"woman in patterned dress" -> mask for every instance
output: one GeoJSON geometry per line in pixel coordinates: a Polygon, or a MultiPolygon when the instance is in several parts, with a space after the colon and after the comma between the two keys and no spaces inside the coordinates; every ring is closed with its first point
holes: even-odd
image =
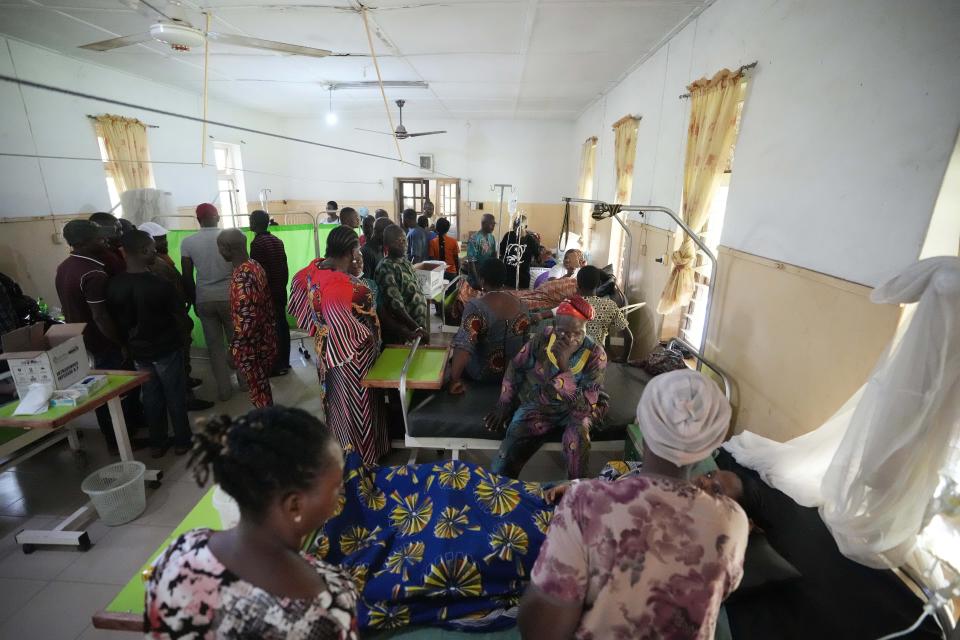
{"type": "Polygon", "coordinates": [[[362,259],[357,235],[349,227],[337,227],[327,238],[326,259],[315,261],[296,274],[291,284],[289,311],[297,320],[298,325],[316,338],[317,364],[325,419],[343,447],[350,445],[362,456],[365,463],[373,464],[388,451],[390,446],[382,392],[361,386],[361,380],[373,365],[380,351],[380,327],[375,308],[374,295],[366,284],[354,275],[362,271],[362,259]]]}
{"type": "Polygon", "coordinates": [[[218,247],[222,257],[233,264],[229,295],[233,329],[233,334],[229,345],[231,357],[240,377],[246,382],[251,403],[256,407],[272,406],[273,401],[269,375],[278,352],[274,305],[265,271],[260,264],[249,258],[245,235],[237,229],[228,229],[218,236],[218,247]]]}
{"type": "Polygon", "coordinates": [[[337,507],[342,485],[343,453],[324,425],[310,414],[298,409],[271,407],[254,410],[234,422],[225,416],[211,420],[196,437],[190,461],[198,482],[205,484],[211,471],[216,482],[238,503],[241,516],[238,525],[222,532],[196,528],[181,535],[156,559],[146,586],[144,622],[149,638],[256,638],[266,640],[357,640],[356,589],[348,571],[300,552],[302,538],[325,523],[337,507]]]}
{"type": "Polygon", "coordinates": [[[384,325],[384,336],[387,343],[404,343],[418,337],[425,343],[429,343],[430,333],[429,308],[418,279],[410,262],[406,257],[407,241],[403,229],[393,224],[384,231],[384,243],[388,255],[376,266],[375,277],[379,290],[379,312],[384,325]]]}
{"type": "Polygon", "coordinates": [[[508,364],[513,359],[523,346],[530,323],[527,306],[504,288],[509,287],[509,269],[498,258],[489,258],[479,265],[479,276],[484,295],[468,302],[465,308],[460,328],[452,342],[453,352],[448,390],[451,394],[463,394],[466,389],[462,380],[463,374],[475,381],[501,380],[508,364]]]}

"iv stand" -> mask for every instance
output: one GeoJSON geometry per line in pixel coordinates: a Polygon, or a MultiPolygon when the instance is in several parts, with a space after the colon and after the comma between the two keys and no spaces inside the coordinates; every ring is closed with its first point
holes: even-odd
{"type": "MultiPolygon", "coordinates": [[[[498,224],[501,231],[503,230],[502,219],[502,215],[504,191],[508,187],[513,193],[513,184],[498,184],[491,185],[491,191],[495,191],[499,188],[498,224]]],[[[499,243],[496,243],[497,256],[502,258],[504,257],[499,255],[499,243]]]]}

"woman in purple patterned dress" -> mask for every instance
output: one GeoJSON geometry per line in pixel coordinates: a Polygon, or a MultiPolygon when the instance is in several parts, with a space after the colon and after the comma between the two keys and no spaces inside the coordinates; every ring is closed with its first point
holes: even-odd
{"type": "Polygon", "coordinates": [[[721,444],[729,426],[731,406],[714,383],[695,371],[673,371],[653,378],[641,398],[637,415],[644,442],[643,467],[639,474],[613,482],[582,481],[569,487],[556,510],[519,611],[518,624],[524,640],[660,638],[666,640],[708,640],[713,637],[721,601],[740,584],[748,532],[747,516],[734,500],[710,489],[711,478],[699,484],[690,480],[690,470],[721,444]]]}
{"type": "Polygon", "coordinates": [[[181,535],[156,560],[146,587],[145,628],[151,638],[255,638],[267,640],[357,640],[356,587],[347,571],[299,551],[303,537],[322,526],[336,510],[342,486],[343,453],[324,424],[300,409],[270,407],[254,410],[234,422],[225,417],[212,419],[197,436],[190,462],[199,483],[204,484],[212,471],[215,481],[239,504],[240,522],[236,527],[223,531],[196,528],[181,535]]]}

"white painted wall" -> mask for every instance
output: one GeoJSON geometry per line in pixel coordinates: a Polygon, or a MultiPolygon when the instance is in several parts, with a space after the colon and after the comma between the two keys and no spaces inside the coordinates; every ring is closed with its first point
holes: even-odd
{"type": "MultiPolygon", "coordinates": [[[[147,130],[157,187],[172,192],[176,206],[191,206],[216,196],[215,169],[200,167],[201,124],[176,118],[30,88],[21,89],[10,83],[0,83],[0,152],[90,158],[94,161],[0,157],[0,217],[18,217],[108,210],[110,205],[93,127],[86,115],[106,112],[135,117],[161,128],[147,130]]],[[[417,163],[416,151],[434,153],[439,172],[472,181],[469,189],[470,199],[491,199],[488,186],[497,181],[517,184],[523,201],[556,202],[576,178],[576,157],[569,154],[572,121],[507,121],[417,120],[414,116],[404,121],[410,131],[446,129],[448,134],[402,141],[405,158],[417,163]]],[[[247,201],[255,202],[262,187],[271,188],[271,199],[344,200],[393,200],[393,177],[420,176],[419,169],[394,162],[212,126],[207,131],[217,140],[241,144],[247,201]]],[[[201,101],[197,95],[108,68],[83,62],[17,40],[0,38],[0,72],[60,87],[194,116],[200,115],[201,101]]],[[[346,121],[329,128],[320,113],[317,118],[288,120],[211,101],[209,119],[389,156],[397,155],[391,137],[354,131],[356,126],[386,131],[386,118],[346,121]]],[[[208,163],[213,162],[212,147],[208,147],[208,163]]]]}
{"type": "MultiPolygon", "coordinates": [[[[613,135],[609,125],[627,113],[641,115],[632,202],[680,207],[688,102],[677,99],[691,80],[758,60],[746,99],[721,243],[729,247],[873,286],[917,258],[960,123],[960,4],[954,0],[719,0],[577,119],[573,138],[576,150],[589,135],[598,135],[596,196],[611,200],[614,194],[613,135]]],[[[669,228],[666,217],[651,215],[650,223],[669,228]]]]}
{"type": "MultiPolygon", "coordinates": [[[[577,156],[569,154],[569,141],[574,127],[571,121],[519,121],[417,119],[409,106],[403,122],[409,132],[447,130],[446,134],[412,138],[400,142],[404,160],[417,164],[419,153],[433,153],[437,174],[469,180],[469,200],[491,200],[490,186],[495,183],[516,184],[519,200],[526,202],[555,202],[575,184],[577,156]]],[[[394,177],[426,177],[417,167],[301,144],[287,146],[290,197],[294,199],[327,199],[326,193],[340,200],[392,200],[394,177]]],[[[396,145],[389,136],[357,131],[357,127],[377,131],[388,131],[387,117],[356,119],[341,118],[336,126],[327,126],[321,113],[317,118],[286,120],[285,131],[289,135],[396,158],[396,145]]],[[[464,182],[462,197],[467,200],[467,186],[464,182]]]]}
{"type": "MultiPolygon", "coordinates": [[[[12,83],[0,83],[0,148],[2,152],[90,158],[100,158],[92,122],[85,115],[107,113],[136,117],[160,128],[148,130],[148,139],[157,187],[171,192],[178,207],[209,200],[216,195],[216,172],[212,167],[200,168],[201,124],[180,119],[31,88],[20,89],[12,83]]],[[[83,62],[11,39],[0,38],[0,69],[2,73],[73,90],[195,116],[201,113],[201,99],[194,94],[107,68],[83,62]]],[[[110,206],[102,163],[92,161],[0,157],[0,217],[17,217],[107,210],[110,206]]],[[[245,143],[242,149],[248,199],[255,200],[259,189],[266,184],[276,185],[276,180],[259,172],[282,173],[284,160],[281,142],[211,126],[208,133],[220,140],[245,143]]],[[[245,109],[210,102],[209,118],[277,132],[282,127],[279,119],[245,109]]],[[[212,147],[208,148],[208,162],[213,162],[212,147]]]]}

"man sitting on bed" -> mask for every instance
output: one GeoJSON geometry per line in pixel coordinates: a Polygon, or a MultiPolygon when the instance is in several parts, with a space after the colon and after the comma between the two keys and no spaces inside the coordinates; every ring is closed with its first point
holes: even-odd
{"type": "Polygon", "coordinates": [[[698,488],[689,478],[692,465],[707,457],[722,442],[729,425],[731,406],[714,383],[697,372],[682,369],[655,377],[645,390],[636,415],[644,438],[644,464],[639,475],[612,483],[585,480],[569,488],[555,512],[519,611],[518,626],[526,640],[572,638],[713,638],[721,601],[740,584],[748,535],[748,518],[731,498],[698,488]]]}
{"type": "Polygon", "coordinates": [[[590,444],[589,428],[603,418],[607,402],[602,392],[607,357],[602,347],[585,334],[585,323],[594,317],[594,310],[581,296],[575,296],[557,306],[555,327],[546,327],[526,344],[509,364],[501,386],[501,395],[496,407],[485,419],[486,428],[498,432],[510,423],[491,467],[494,473],[516,478],[525,464],[552,432],[561,430],[564,455],[569,478],[580,478],[586,473],[590,444]]]}

